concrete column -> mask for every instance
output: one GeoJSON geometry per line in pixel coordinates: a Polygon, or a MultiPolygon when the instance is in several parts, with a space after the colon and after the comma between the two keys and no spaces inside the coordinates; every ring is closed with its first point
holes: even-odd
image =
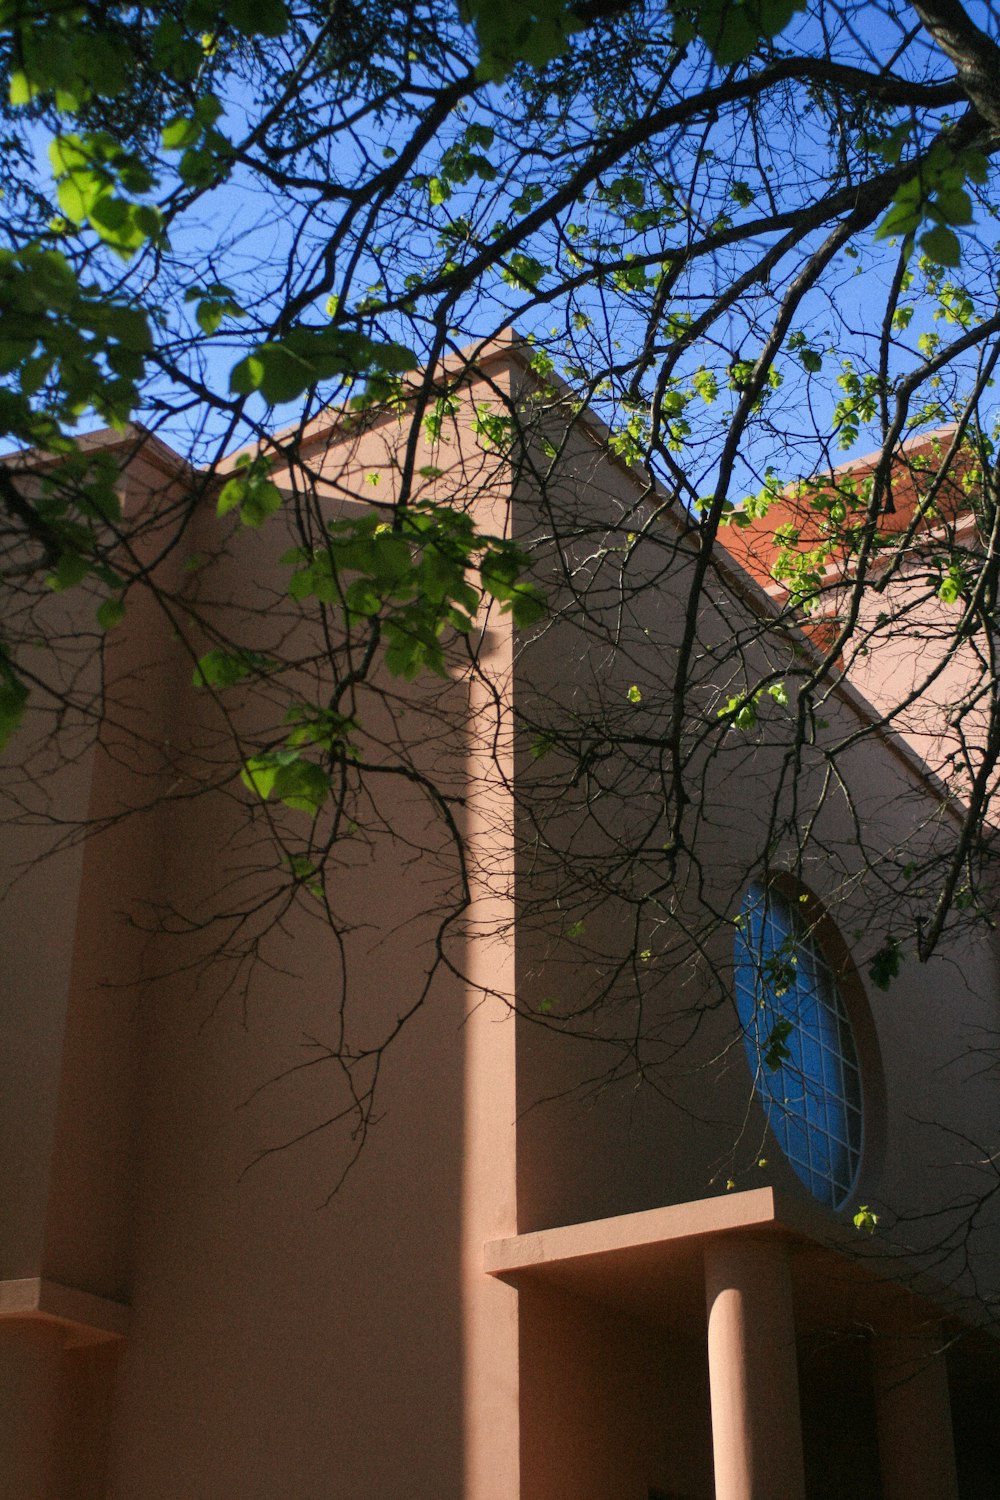
{"type": "Polygon", "coordinates": [[[716,1500],[804,1500],[805,1493],[795,1336],[787,1252],[780,1239],[768,1237],[755,1238],[732,1235],[712,1239],[705,1250],[708,1341],[716,1500]]]}
{"type": "Polygon", "coordinates": [[[62,1393],[62,1369],[63,1329],[41,1319],[0,1323],[0,1494],[21,1500],[56,1500],[63,1493],[60,1442],[63,1426],[62,1393]]]}
{"type": "Polygon", "coordinates": [[[877,1330],[872,1346],[877,1426],[884,1500],[957,1500],[958,1494],[947,1372],[939,1330],[935,1324],[900,1315],[892,1327],[877,1330]]]}

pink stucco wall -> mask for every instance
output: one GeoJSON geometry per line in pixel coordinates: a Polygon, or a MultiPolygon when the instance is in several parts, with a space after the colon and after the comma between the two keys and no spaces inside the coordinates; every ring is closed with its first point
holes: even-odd
{"type": "MultiPolygon", "coordinates": [[[[619,714],[634,682],[648,704],[668,691],[686,561],[661,580],[662,547],[636,562],[647,583],[615,644],[615,554],[605,551],[587,582],[594,609],[590,634],[557,609],[541,629],[518,640],[495,607],[484,620],[474,671],[457,652],[449,678],[358,695],[380,810],[371,836],[346,839],[329,887],[339,931],[305,897],[291,905],[274,833],[294,852],[304,838],[301,814],[254,806],[235,776],[236,734],[266,744],[285,708],[266,683],[217,698],[191,685],[194,658],[254,609],[252,650],[303,650],[293,687],[322,691],[308,629],[281,591],[278,558],[290,542],[281,521],[250,537],[200,502],[186,544],[213,565],[164,579],[169,605],[150,597],[107,649],[111,701],[144,731],[139,751],[114,726],[46,781],[46,816],[135,814],[15,881],[3,916],[5,1025],[17,1042],[3,1122],[19,1145],[0,1162],[13,1208],[0,1227],[4,1278],[43,1278],[131,1308],[128,1337],[66,1349],[68,1320],[0,1317],[0,1376],[9,1382],[7,1449],[21,1479],[11,1500],[353,1500],[402,1495],[438,1500],[644,1500],[649,1486],[706,1500],[713,1491],[703,1261],[690,1256],[674,1304],[653,1317],[589,1291],[486,1275],[484,1244],[525,1232],[721,1194],[738,1158],[740,1186],[805,1191],[769,1144],[742,1054],[731,998],[732,914],[782,753],[765,730],[752,755],[735,739],[705,763],[700,839],[718,921],[695,946],[659,911],[640,972],[628,968],[596,1011],[588,1000],[633,943],[624,900],[559,882],[647,808],[613,792],[599,821],[582,789],[550,807],[545,780],[561,760],[532,757],[528,732],[573,706],[619,714]],[[449,790],[468,849],[472,905],[444,934],[445,967],[383,1060],[376,1106],[357,1162],[351,1098],[335,1050],[372,1047],[419,996],[435,954],[436,918],[455,894],[455,865],[418,785],[389,771],[401,756],[449,790]],[[640,1004],[651,1050],[612,1077],[640,1004]]],[[[989,937],[905,974],[887,996],[855,977],[857,1026],[870,1053],[871,1130],[862,1193],[887,1208],[935,1205],[943,1140],[921,1118],[970,1134],[994,1117],[991,1080],[963,1062],[970,1036],[996,1025],[996,957],[989,937]]],[[[399,425],[390,417],[348,433],[318,427],[280,484],[316,511],[382,503],[399,484],[399,425]]],[[[426,491],[468,495],[486,527],[532,541],[541,448],[518,475],[475,438],[468,400],[436,444],[423,437],[414,464],[442,470],[426,491]]],[[[930,802],[914,767],[877,739],[854,748],[843,764],[861,814],[886,842],[905,837],[930,802]]],[[[628,519],[637,484],[583,429],[570,434],[560,474],[545,485],[546,512],[628,519]]],[[[833,861],[808,867],[809,888],[838,907],[846,941],[878,924],[852,852],[851,810],[832,796],[819,825],[833,861]]],[[[705,608],[697,700],[714,720],[720,692],[708,648],[756,619],[746,583],[718,581],[705,608]]],[[[469,401],[524,400],[524,364],[504,350],[492,355],[469,401]]],[[[839,1383],[834,1361],[802,1386],[808,1424],[839,1383]]],[[[565,556],[586,573],[598,542],[594,529],[567,541],[565,556]]],[[[857,724],[857,705],[835,695],[827,707],[834,735],[857,724]]],[[[129,472],[137,497],[165,480],[139,459],[129,472]]],[[[17,859],[33,854],[40,829],[29,827],[17,859]]],[[[681,917],[697,910],[681,885],[681,917]]],[[[850,1400],[870,1400],[862,1377],[850,1400]]]]}

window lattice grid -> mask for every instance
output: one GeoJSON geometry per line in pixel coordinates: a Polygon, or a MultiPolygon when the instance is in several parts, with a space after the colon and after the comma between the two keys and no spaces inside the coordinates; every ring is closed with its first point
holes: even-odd
{"type": "Polygon", "coordinates": [[[749,889],[742,910],[735,955],[736,997],[748,1058],[770,1126],[797,1175],[819,1200],[838,1208],[849,1195],[860,1165],[863,1131],[861,1081],[852,1031],[836,977],[811,933],[782,892],[756,884],[749,889]]]}

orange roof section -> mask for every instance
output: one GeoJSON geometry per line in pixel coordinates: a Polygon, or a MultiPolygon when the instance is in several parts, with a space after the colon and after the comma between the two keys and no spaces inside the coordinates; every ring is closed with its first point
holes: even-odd
{"type": "MultiPolygon", "coordinates": [[[[802,485],[792,484],[770,504],[766,514],[744,526],[731,524],[720,531],[719,541],[733,559],[772,596],[785,593],[784,587],[772,572],[781,552],[792,547],[805,552],[827,541],[832,526],[823,509],[812,503],[817,494],[848,494],[849,482],[857,489],[873,474],[882,456],[880,450],[837,466],[802,485]]],[[[880,532],[899,535],[907,530],[941,462],[955,439],[957,428],[952,423],[900,443],[893,461],[890,484],[893,509],[882,512],[879,522],[880,532]]],[[[968,450],[959,448],[935,496],[934,522],[953,521],[970,510],[970,500],[963,482],[972,462],[968,450]]],[[[840,563],[835,557],[829,565],[834,574],[850,571],[850,552],[845,542],[840,563]]]]}

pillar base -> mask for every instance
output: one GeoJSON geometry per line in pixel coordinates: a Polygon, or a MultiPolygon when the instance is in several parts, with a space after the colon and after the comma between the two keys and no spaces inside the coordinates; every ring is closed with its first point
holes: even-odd
{"type": "Polygon", "coordinates": [[[787,1251],[778,1237],[721,1236],[705,1245],[705,1275],[716,1500],[806,1500],[795,1335],[787,1251]]]}

